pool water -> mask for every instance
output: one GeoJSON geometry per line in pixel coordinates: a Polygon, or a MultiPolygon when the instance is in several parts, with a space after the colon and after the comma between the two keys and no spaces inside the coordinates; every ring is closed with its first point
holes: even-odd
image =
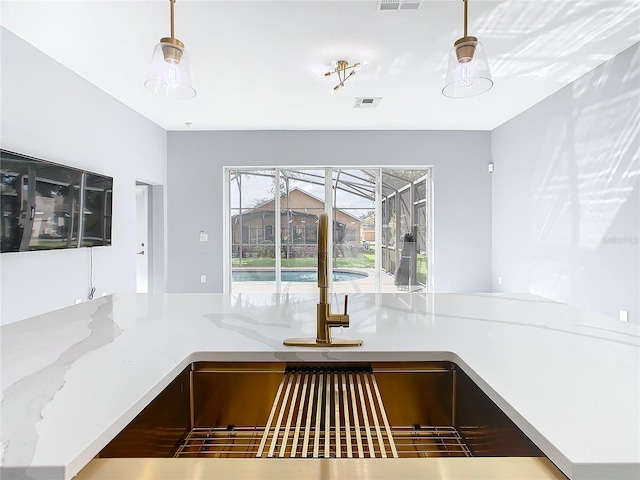
{"type": "MultiPolygon", "coordinates": [[[[232,282],[263,281],[275,281],[275,270],[232,270],[232,282]]],[[[282,270],[281,275],[281,281],[286,282],[317,282],[317,271],[313,270],[282,270]]],[[[356,280],[368,277],[366,273],[343,271],[333,271],[333,276],[332,280],[335,282],[356,280]]]]}

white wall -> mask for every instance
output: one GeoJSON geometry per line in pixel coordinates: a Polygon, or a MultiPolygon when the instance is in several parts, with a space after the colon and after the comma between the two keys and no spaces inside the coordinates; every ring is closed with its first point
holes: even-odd
{"type": "MultiPolygon", "coordinates": [[[[5,149],[114,177],[112,246],[93,248],[93,281],[98,293],[135,292],[135,181],[140,180],[150,184],[164,185],[166,178],[166,132],[3,28],[0,32],[1,66],[0,146],[5,149]]],[[[0,257],[0,322],[4,324],[69,305],[79,298],[85,300],[89,294],[90,248],[68,250],[4,253],[0,257]]],[[[160,261],[155,267],[155,273],[163,277],[163,255],[159,254],[160,261]]],[[[158,224],[162,225],[162,212],[153,230],[157,235],[158,224]]],[[[156,243],[162,248],[165,240],[158,238],[156,243]]]]}
{"type": "Polygon", "coordinates": [[[492,151],[495,168],[493,179],[493,225],[492,280],[495,291],[526,291],[617,318],[619,309],[627,310],[633,323],[640,323],[640,198],[639,187],[640,171],[639,142],[640,120],[640,52],[637,44],[492,132],[492,151]],[[497,284],[497,276],[503,277],[502,285],[497,284]]]}
{"type": "Polygon", "coordinates": [[[490,159],[490,132],[410,131],[228,131],[204,132],[168,132],[167,184],[168,196],[168,275],[167,292],[221,292],[223,287],[222,270],[224,256],[223,219],[223,166],[282,166],[399,165],[434,166],[435,252],[434,278],[436,292],[485,292],[490,290],[491,257],[491,176],[486,169],[490,159]],[[209,234],[209,243],[198,242],[201,229],[209,234]],[[209,281],[205,284],[200,283],[200,274],[206,274],[209,281]]]}

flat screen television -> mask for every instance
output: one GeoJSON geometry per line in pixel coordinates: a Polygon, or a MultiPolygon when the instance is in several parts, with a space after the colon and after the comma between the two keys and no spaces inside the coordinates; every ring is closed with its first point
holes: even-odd
{"type": "Polygon", "coordinates": [[[0,149],[0,191],[1,195],[0,210],[2,216],[0,223],[0,252],[7,252],[99,246],[111,246],[113,178],[0,149]]]}

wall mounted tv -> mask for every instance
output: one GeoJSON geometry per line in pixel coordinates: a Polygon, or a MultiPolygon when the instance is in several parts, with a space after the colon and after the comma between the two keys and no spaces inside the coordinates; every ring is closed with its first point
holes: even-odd
{"type": "Polygon", "coordinates": [[[0,252],[11,252],[111,245],[113,178],[0,149],[1,197],[0,252]]]}

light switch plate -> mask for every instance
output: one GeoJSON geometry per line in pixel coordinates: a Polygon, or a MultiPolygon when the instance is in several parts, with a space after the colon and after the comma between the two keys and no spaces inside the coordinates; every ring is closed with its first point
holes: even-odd
{"type": "Polygon", "coordinates": [[[628,322],[628,311],[624,310],[620,309],[622,310],[619,310],[619,317],[620,321],[627,322],[628,322]]]}
{"type": "Polygon", "coordinates": [[[207,280],[206,275],[205,276],[204,274],[200,276],[200,279],[201,283],[206,283],[207,280]]]}
{"type": "Polygon", "coordinates": [[[201,231],[200,234],[200,242],[207,242],[208,240],[208,234],[207,234],[203,231],[201,231]]]}

